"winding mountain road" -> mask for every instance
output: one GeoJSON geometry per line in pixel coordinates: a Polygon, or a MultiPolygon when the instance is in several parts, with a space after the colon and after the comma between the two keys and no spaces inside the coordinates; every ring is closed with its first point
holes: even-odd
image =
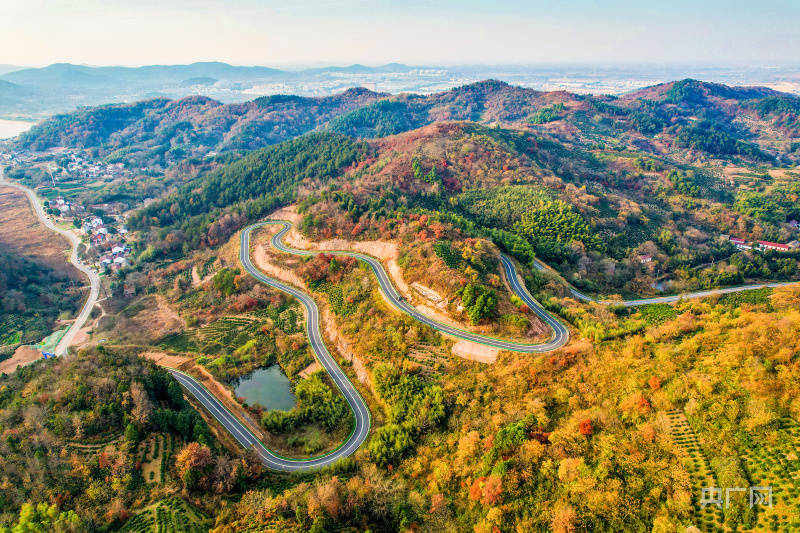
{"type": "Polygon", "coordinates": [[[800,284],[796,281],[782,282],[767,282],[690,292],[673,295],[623,300],[611,300],[594,298],[581,292],[554,270],[538,260],[534,260],[534,267],[540,271],[553,273],[561,279],[567,286],[571,294],[580,301],[599,303],[606,305],[619,305],[625,307],[633,307],[651,304],[666,303],[674,303],[678,301],[739,292],[764,288],[775,288],[800,284]]]}
{"type": "Polygon", "coordinates": [[[70,263],[89,278],[90,284],[90,289],[88,297],[75,320],[61,339],[54,350],[55,355],[60,356],[65,355],[69,346],[78,332],[86,323],[99,296],[100,282],[99,275],[93,270],[86,266],[79,260],[77,251],[80,240],[75,234],[57,227],[52,222],[47,216],[35,192],[31,189],[20,184],[5,180],[4,167],[0,167],[0,184],[15,188],[25,193],[34,211],[39,219],[48,229],[65,237],[70,243],[72,248],[70,256],[70,263]]]}
{"type": "MultiPolygon", "coordinates": [[[[501,349],[526,353],[538,353],[551,351],[565,345],[569,339],[569,333],[566,327],[548,312],[530,295],[520,278],[513,262],[508,256],[501,255],[502,264],[507,278],[514,292],[544,321],[552,328],[554,334],[547,342],[539,344],[529,344],[499,339],[475,333],[452,326],[433,319],[423,314],[403,298],[395,288],[381,261],[369,255],[348,251],[325,251],[326,254],[353,257],[369,265],[376,277],[381,291],[391,305],[415,319],[447,335],[501,349]]],[[[292,226],[288,221],[258,223],[250,228],[258,227],[268,224],[278,224],[284,227],[272,237],[271,243],[274,248],[286,253],[296,255],[315,255],[322,252],[295,249],[289,247],[283,242],[283,238],[292,226]]],[[[249,233],[242,233],[242,249],[249,246],[249,233]]],[[[252,275],[259,271],[251,265],[243,262],[245,269],[252,275]]]]}
{"type": "MultiPolygon", "coordinates": [[[[292,227],[291,223],[284,221],[265,221],[246,227],[240,234],[240,261],[245,271],[259,281],[297,298],[306,309],[306,330],[311,346],[320,362],[344,396],[354,415],[354,429],[343,444],[325,455],[308,459],[294,459],[283,457],[271,451],[234,415],[215,397],[192,377],[175,370],[169,371],[230,433],[242,446],[255,449],[265,466],[275,470],[289,472],[324,467],[355,452],[368,437],[371,421],[370,412],[362,397],[329,353],[321,336],[319,310],[313,299],[303,291],[266,275],[253,265],[250,255],[250,239],[253,231],[267,225],[282,225],[281,229],[272,236],[271,244],[275,249],[289,254],[307,256],[324,253],[355,258],[369,265],[386,300],[397,309],[449,336],[483,344],[504,350],[531,353],[549,352],[564,346],[569,340],[569,331],[560,321],[544,309],[528,292],[511,258],[501,253],[501,263],[506,278],[513,292],[528,305],[530,309],[552,329],[552,336],[548,341],[538,344],[527,344],[481,335],[437,321],[421,313],[400,295],[380,261],[374,257],[362,253],[347,251],[312,251],[290,248],[282,240],[292,227]]],[[[683,299],[735,292],[763,287],[777,287],[791,284],[791,282],[762,284],[696,292],[687,294],[617,302],[600,300],[600,303],[625,305],[629,307],[653,303],[674,302],[683,299]]],[[[584,301],[598,301],[570,286],[574,296],[584,301]]],[[[542,270],[547,267],[537,262],[536,268],[542,270]]]]}
{"type": "MultiPolygon", "coordinates": [[[[318,360],[342,393],[353,413],[354,419],[353,430],[343,444],[325,455],[308,459],[294,459],[283,457],[270,450],[234,415],[212,394],[196,380],[190,376],[170,368],[172,374],[244,448],[253,448],[267,467],[279,471],[290,472],[324,467],[354,453],[367,438],[371,424],[371,415],[364,400],[333,358],[326,347],[321,335],[319,310],[313,299],[303,291],[266,275],[253,265],[250,255],[250,238],[253,230],[273,223],[284,226],[271,239],[272,246],[285,253],[306,256],[321,253],[291,248],[283,244],[283,238],[292,226],[288,221],[267,221],[248,226],[240,233],[240,261],[245,271],[259,281],[294,297],[300,301],[305,308],[307,336],[318,360]]],[[[326,253],[353,257],[366,263],[370,266],[386,299],[399,310],[447,335],[480,343],[506,350],[534,353],[550,351],[567,344],[570,335],[566,327],[541,307],[525,288],[511,259],[506,256],[501,257],[505,274],[514,292],[539,316],[553,329],[553,336],[544,344],[525,344],[484,336],[442,323],[425,316],[412,306],[398,293],[380,261],[371,256],[355,252],[331,251],[326,253]]]]}

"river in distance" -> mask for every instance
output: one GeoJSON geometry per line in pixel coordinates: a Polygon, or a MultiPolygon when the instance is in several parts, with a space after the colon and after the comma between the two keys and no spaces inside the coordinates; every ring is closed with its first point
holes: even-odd
{"type": "Polygon", "coordinates": [[[30,129],[36,122],[14,120],[0,119],[0,140],[8,139],[16,136],[30,129]]]}

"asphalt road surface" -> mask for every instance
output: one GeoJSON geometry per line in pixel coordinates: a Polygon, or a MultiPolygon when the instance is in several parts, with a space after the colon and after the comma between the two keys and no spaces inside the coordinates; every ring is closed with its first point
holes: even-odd
{"type": "MultiPolygon", "coordinates": [[[[556,273],[567,285],[571,294],[576,298],[582,301],[586,301],[610,305],[620,305],[626,307],[634,307],[644,305],[662,303],[674,303],[682,300],[702,298],[714,295],[720,295],[764,288],[776,288],[786,286],[795,285],[799,283],[795,281],[785,282],[772,282],[760,283],[685,293],[674,295],[645,298],[622,300],[615,300],[597,299],[583,293],[574,287],[560,275],[556,273]]],[[[540,271],[550,271],[555,273],[555,271],[547,267],[538,260],[534,260],[534,267],[540,271]]]]}
{"type": "Polygon", "coordinates": [[[715,295],[719,295],[765,288],[774,288],[796,284],[799,282],[775,282],[767,283],[755,284],[692,292],[675,295],[617,301],[611,300],[598,300],[582,293],[576,289],[570,287],[570,292],[579,300],[596,302],[608,305],[620,305],[626,307],[633,307],[650,304],[665,303],[673,303],[682,300],[701,298],[715,295]]]}
{"type": "Polygon", "coordinates": [[[213,395],[202,385],[192,377],[174,369],[167,369],[180,384],[197,399],[220,424],[245,448],[252,448],[258,455],[264,465],[269,468],[277,471],[290,472],[320,468],[331,464],[355,452],[367,436],[369,429],[369,413],[365,405],[362,412],[366,417],[366,424],[357,437],[358,425],[346,442],[333,451],[325,455],[309,459],[294,459],[286,458],[276,454],[270,450],[234,415],[213,395]]]}
{"type": "MultiPolygon", "coordinates": [[[[271,243],[274,248],[289,254],[307,256],[322,252],[293,249],[284,244],[283,238],[292,226],[286,221],[266,221],[249,226],[242,231],[240,239],[240,261],[244,269],[257,280],[297,298],[306,309],[306,329],[311,346],[320,362],[342,393],[353,412],[355,424],[352,432],[340,447],[323,456],[307,459],[291,459],[279,456],[264,446],[241,421],[223,406],[221,402],[190,376],[171,370],[176,379],[205,406],[214,417],[245,447],[254,449],[268,468],[287,472],[317,468],[329,465],[355,452],[367,438],[371,422],[370,413],[363,399],[327,350],[320,333],[319,309],[312,298],[301,290],[267,276],[254,266],[250,257],[250,238],[252,231],[266,225],[275,224],[283,226],[272,238],[271,243]]],[[[449,336],[483,344],[504,350],[531,353],[549,352],[565,345],[569,339],[569,331],[560,321],[544,309],[527,291],[514,263],[508,256],[501,254],[501,261],[504,273],[513,292],[528,305],[530,309],[552,329],[552,336],[547,342],[539,344],[525,344],[481,335],[439,322],[421,313],[398,293],[380,261],[370,255],[347,251],[325,251],[330,254],[353,257],[369,265],[376,277],[381,291],[388,302],[399,310],[449,336]]],[[[602,301],[602,303],[618,303],[628,306],[677,301],[683,298],[690,298],[741,291],[762,287],[778,287],[791,283],[770,283],[749,286],[703,291],[688,294],[618,302],[602,301]]],[[[578,299],[596,301],[572,288],[574,294],[578,299]]],[[[538,269],[543,270],[545,265],[537,264],[538,269]]]]}
{"type": "Polygon", "coordinates": [[[90,279],[90,291],[88,297],[75,320],[66,333],[61,339],[54,350],[55,355],[61,356],[67,353],[67,349],[77,333],[86,323],[99,296],[100,280],[97,273],[83,264],[78,258],[77,250],[80,239],[72,232],[63,230],[55,226],[47,216],[40,201],[33,190],[22,185],[5,180],[3,167],[0,167],[0,184],[16,188],[22,191],[26,194],[33,209],[40,221],[49,229],[65,237],[70,243],[72,248],[70,258],[70,262],[90,279]]]}
{"type": "MultiPolygon", "coordinates": [[[[250,236],[253,230],[268,224],[279,224],[284,227],[272,238],[272,246],[284,252],[297,255],[312,255],[319,253],[289,248],[282,242],[282,238],[291,228],[290,223],[268,221],[249,226],[242,231],[240,238],[240,261],[244,269],[256,279],[298,299],[306,309],[306,331],[312,348],[318,360],[328,373],[345,398],[353,413],[354,429],[341,446],[326,455],[308,459],[291,459],[280,456],[270,450],[234,415],[213,395],[192,377],[175,370],[169,371],[219,422],[244,447],[253,448],[267,467],[276,470],[288,472],[324,467],[354,453],[367,438],[371,424],[370,412],[362,397],[329,353],[321,336],[319,310],[313,299],[303,291],[267,276],[253,265],[250,255],[250,236]]],[[[538,315],[552,328],[554,333],[548,342],[541,344],[524,344],[483,336],[438,322],[422,314],[401,297],[394,287],[380,261],[368,255],[352,252],[332,251],[336,255],[347,255],[365,262],[371,267],[387,300],[398,309],[448,335],[508,350],[532,353],[551,351],[568,343],[569,333],[566,327],[544,310],[525,288],[511,259],[505,256],[501,258],[505,274],[514,292],[538,315]]]]}
{"type": "MultiPolygon", "coordinates": [[[[445,334],[456,338],[463,339],[505,350],[529,353],[549,352],[566,344],[569,339],[569,333],[566,327],[546,311],[535,300],[525,288],[517,273],[514,263],[505,255],[501,256],[503,267],[507,278],[514,292],[544,321],[552,328],[554,334],[547,342],[540,344],[528,344],[494,338],[467,331],[435,320],[421,313],[398,293],[380,261],[369,255],[348,251],[325,251],[329,254],[353,257],[368,264],[375,275],[382,293],[394,307],[420,321],[445,334]]],[[[318,253],[290,248],[283,243],[283,237],[291,228],[291,223],[280,221],[262,223],[254,226],[269,224],[279,224],[284,227],[272,237],[272,246],[286,253],[297,255],[314,255],[318,253]]],[[[258,271],[244,266],[249,272],[258,271]]]]}

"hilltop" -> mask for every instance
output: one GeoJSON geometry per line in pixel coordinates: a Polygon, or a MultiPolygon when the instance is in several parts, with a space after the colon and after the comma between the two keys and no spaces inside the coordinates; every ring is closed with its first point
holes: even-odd
{"type": "Polygon", "coordinates": [[[251,149],[279,142],[313,129],[324,128],[364,139],[392,135],[437,122],[463,120],[510,128],[545,132],[565,143],[574,143],[586,148],[599,145],[628,148],[690,162],[722,160],[767,164],[800,162],[800,97],[758,87],[732,87],[688,79],[655,86],[618,97],[580,95],[562,91],[541,92],[490,79],[427,96],[404,94],[391,96],[362,89],[352,89],[336,96],[316,98],[276,95],[241,104],[225,104],[203,97],[191,97],[176,101],[164,99],[86,109],[47,120],[19,139],[22,148],[42,149],[53,146],[100,147],[103,155],[121,149],[138,153],[148,148],[156,157],[172,150],[171,160],[189,157],[203,150],[251,149]]]}
{"type": "Polygon", "coordinates": [[[714,159],[741,159],[753,162],[797,161],[800,157],[798,139],[799,132],[800,97],[761,88],[736,88],[688,79],[655,86],[618,97],[581,95],[563,91],[543,92],[514,86],[495,80],[480,82],[424,97],[413,95],[400,95],[379,101],[332,121],[330,128],[351,135],[374,137],[394,134],[442,120],[466,120],[511,127],[546,131],[566,141],[576,142],[586,146],[602,143],[640,149],[658,155],[673,155],[685,160],[714,159]]]}
{"type": "MultiPolygon", "coordinates": [[[[229,189],[255,192],[236,196],[236,202],[188,200],[181,191],[154,204],[133,219],[142,229],[160,227],[163,231],[153,241],[157,249],[168,249],[163,240],[166,230],[179,229],[190,245],[216,241],[220,223],[211,223],[226,213],[236,215],[236,224],[227,217],[226,234],[264,211],[263,205],[278,206],[294,200],[305,201],[316,218],[330,221],[328,231],[350,232],[355,226],[377,228],[398,209],[420,209],[464,218],[464,223],[507,232],[531,247],[520,258],[528,262],[535,256],[550,264],[582,290],[603,294],[643,295],[735,284],[764,279],[794,279],[797,252],[756,254],[739,251],[726,236],[782,243],[797,241],[797,231],[788,222],[799,219],[797,174],[779,164],[796,156],[796,151],[775,151],[770,147],[786,147],[798,118],[787,111],[768,129],[770,101],[792,102],[792,97],[761,88],[734,88],[688,80],[661,85],[620,99],[583,96],[562,92],[539,92],[491,80],[429,96],[403,95],[384,97],[319,126],[339,135],[334,151],[351,143],[343,140],[352,137],[367,138],[367,149],[321,181],[308,178],[276,193],[252,185],[254,175],[282,175],[283,169],[251,164],[286,150],[296,158],[297,142],[253,152],[243,163],[228,164],[185,187],[185,191],[207,189],[218,176],[226,176],[229,189]]],[[[310,143],[302,156],[315,160],[316,148],[310,143]]],[[[316,139],[333,139],[328,132],[316,139]]]]}
{"type": "Polygon", "coordinates": [[[333,96],[315,98],[281,95],[263,97],[241,104],[224,104],[206,97],[198,96],[175,100],[161,98],[129,104],[115,104],[86,109],[54,117],[38,124],[19,138],[18,146],[25,149],[42,150],[57,147],[92,149],[110,162],[123,161],[139,166],[158,164],[162,165],[189,158],[206,156],[210,151],[250,150],[281,142],[317,128],[332,118],[368,104],[387,95],[362,89],[351,89],[333,96]]]}

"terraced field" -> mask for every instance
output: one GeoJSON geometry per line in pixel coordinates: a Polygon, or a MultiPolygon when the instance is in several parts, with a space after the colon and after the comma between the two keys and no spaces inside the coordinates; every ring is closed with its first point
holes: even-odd
{"type": "Polygon", "coordinates": [[[420,344],[410,351],[408,355],[420,368],[424,374],[439,373],[447,364],[450,357],[449,351],[441,347],[425,344],[420,344]]]}
{"type": "Polygon", "coordinates": [[[144,509],[131,517],[119,531],[125,533],[206,533],[212,524],[209,518],[177,496],[171,496],[144,509]]]}
{"type": "Polygon", "coordinates": [[[83,455],[91,456],[96,455],[110,448],[115,448],[120,446],[122,437],[118,432],[100,436],[90,442],[83,441],[79,442],[69,442],[65,445],[69,451],[83,455]]]}
{"type": "Polygon", "coordinates": [[[142,465],[142,474],[146,483],[164,483],[168,474],[168,466],[169,458],[174,450],[175,445],[175,441],[173,436],[169,434],[156,434],[139,444],[138,451],[139,455],[139,459],[142,465]]]}
{"type": "Polygon", "coordinates": [[[702,488],[715,487],[719,486],[709,463],[708,459],[686,417],[681,410],[672,410],[667,413],[670,425],[670,432],[673,439],[683,453],[682,462],[690,474],[692,483],[692,497],[694,510],[697,521],[696,525],[703,531],[724,531],[722,510],[717,506],[711,505],[701,508],[699,501],[702,488]]]}
{"type": "Polygon", "coordinates": [[[283,306],[279,308],[269,307],[259,308],[246,315],[232,316],[223,317],[203,327],[190,329],[169,335],[159,341],[158,346],[163,349],[187,353],[200,353],[206,355],[213,355],[233,352],[258,335],[261,328],[265,326],[270,326],[278,329],[289,335],[302,331],[302,316],[294,307],[283,306]]]}
{"type": "Polygon", "coordinates": [[[673,410],[668,413],[671,435],[684,454],[683,463],[691,474],[693,504],[699,529],[704,532],[732,532],[737,531],[759,533],[763,532],[792,533],[800,532],[800,424],[789,418],[781,419],[776,428],[764,436],[748,442],[738,451],[750,486],[745,491],[733,493],[731,497],[749,498],[750,487],[772,487],[772,506],[754,505],[755,519],[753,527],[739,526],[735,529],[725,524],[723,511],[717,505],[708,505],[702,510],[699,503],[702,487],[720,487],[723,491],[723,499],[726,487],[721,487],[710,467],[708,459],[687,419],[681,411],[673,410]]]}
{"type": "Polygon", "coordinates": [[[248,342],[265,322],[255,317],[224,317],[214,322],[202,327],[167,336],[158,344],[161,348],[184,352],[198,352],[214,354],[233,351],[248,342]]]}
{"type": "Polygon", "coordinates": [[[779,421],[777,429],[740,452],[749,478],[754,486],[767,486],[772,487],[773,504],[771,508],[760,506],[757,524],[755,531],[764,531],[786,533],[794,533],[800,531],[800,424],[793,420],[786,418],[779,421]]]}

